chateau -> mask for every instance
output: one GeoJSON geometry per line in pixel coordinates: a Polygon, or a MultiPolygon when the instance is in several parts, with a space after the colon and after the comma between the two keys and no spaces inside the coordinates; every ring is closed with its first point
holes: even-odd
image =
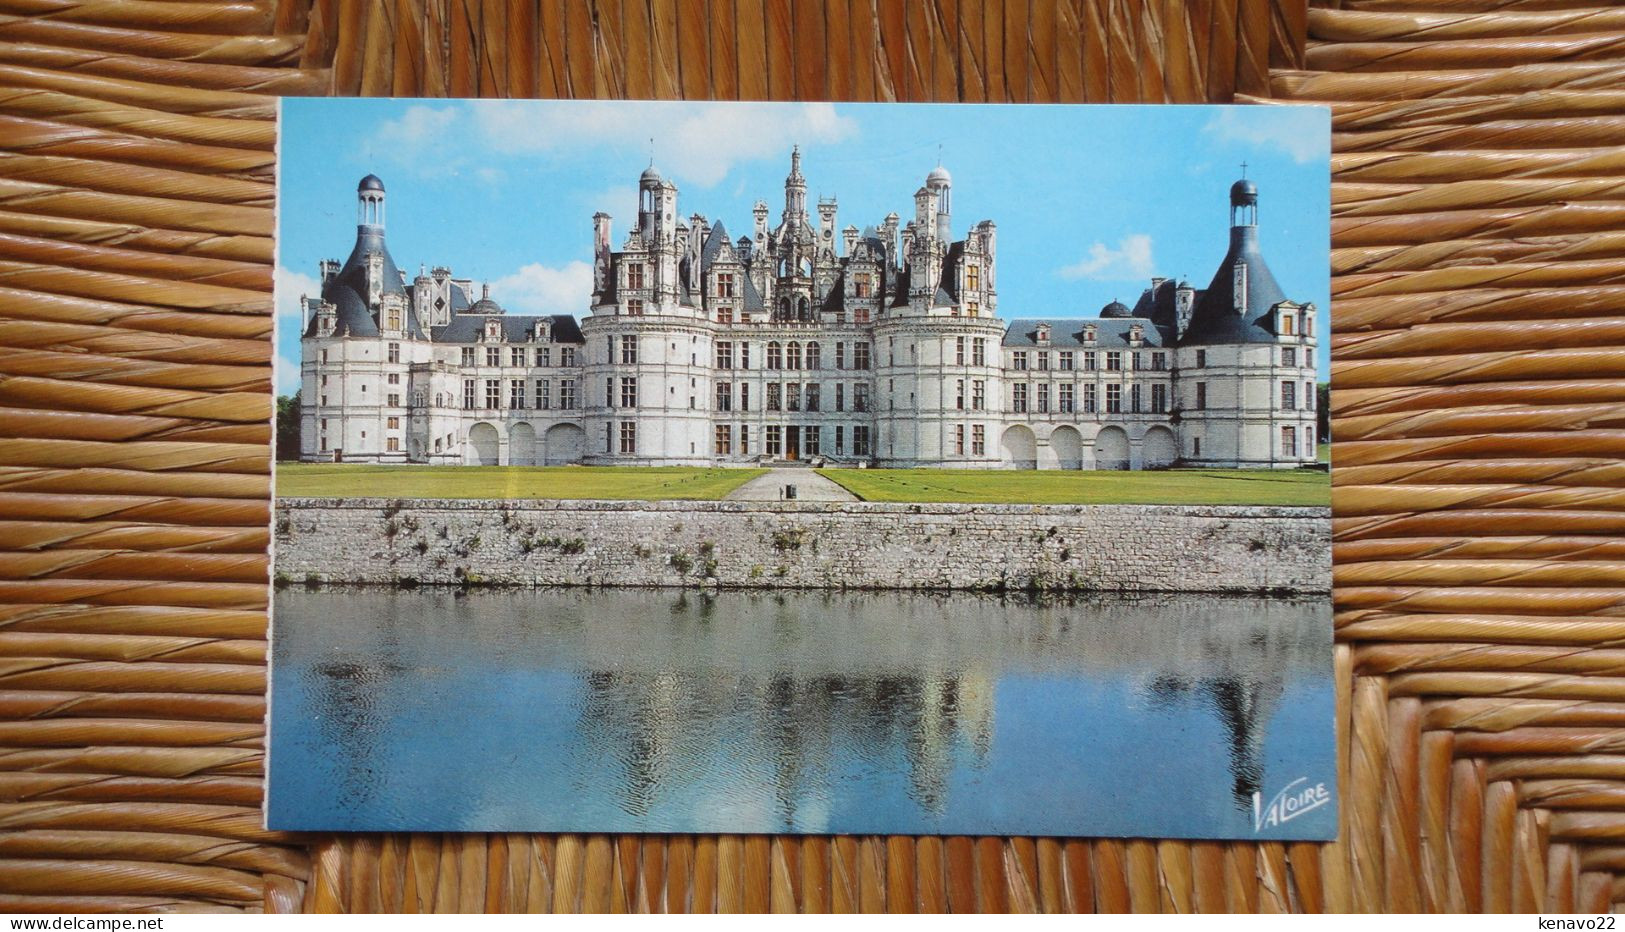
{"type": "Polygon", "coordinates": [[[588,317],[508,315],[487,290],[436,266],[409,280],[385,245],[385,189],[373,174],[358,185],[358,236],[346,262],[322,261],[320,297],[303,297],[301,457],[308,461],[461,464],[608,464],[707,465],[799,461],[890,467],[1109,469],[1168,467],[1295,467],[1315,463],[1315,307],[1288,300],[1263,259],[1257,239],[1258,188],[1245,178],[1231,186],[1229,247],[1207,288],[1153,277],[1132,308],[1114,300],[1093,317],[999,319],[996,225],[983,219],[954,239],[951,175],[940,166],[927,175],[907,223],[891,212],[876,225],[838,227],[835,199],[808,204],[799,151],[792,151],[779,217],[757,201],[749,230],[733,240],[721,221],[678,216],[677,187],[651,167],[640,176],[637,222],[617,244],[609,215],[593,216],[593,285],[588,317]]]}

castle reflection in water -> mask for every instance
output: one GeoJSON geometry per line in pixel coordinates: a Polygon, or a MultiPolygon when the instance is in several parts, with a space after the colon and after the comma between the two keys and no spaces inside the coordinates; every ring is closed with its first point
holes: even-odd
{"type": "Polygon", "coordinates": [[[677,594],[629,590],[446,593],[351,589],[277,594],[271,810],[275,827],[647,831],[1045,831],[1046,813],[1021,811],[1022,801],[987,799],[1028,780],[1083,808],[1049,831],[1114,831],[1155,785],[1230,811],[1205,815],[1212,828],[1185,833],[1222,838],[1244,824],[1272,764],[1308,772],[1332,759],[1329,715],[1320,734],[1288,735],[1272,753],[1271,729],[1288,695],[1330,695],[1330,617],[1325,601],[1176,596],[1045,598],[904,594],[677,594]],[[328,793],[327,816],[301,809],[320,786],[328,793]]]}

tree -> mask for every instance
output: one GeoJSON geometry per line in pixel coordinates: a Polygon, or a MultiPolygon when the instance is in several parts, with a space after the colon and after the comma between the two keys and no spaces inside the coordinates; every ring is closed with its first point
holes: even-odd
{"type": "Polygon", "coordinates": [[[301,405],[299,393],[295,392],[292,396],[277,396],[276,403],[275,439],[275,456],[278,461],[299,460],[301,435],[301,405]]]}
{"type": "Polygon", "coordinates": [[[1319,442],[1331,442],[1329,391],[1329,382],[1320,382],[1317,386],[1317,430],[1319,442]]]}

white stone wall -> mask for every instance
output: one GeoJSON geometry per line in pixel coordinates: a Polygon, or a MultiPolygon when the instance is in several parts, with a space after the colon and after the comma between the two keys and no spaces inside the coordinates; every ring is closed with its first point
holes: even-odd
{"type": "Polygon", "coordinates": [[[324,582],[644,586],[700,585],[843,588],[1052,588],[1166,591],[1330,592],[1330,509],[1220,506],[1074,506],[515,501],[414,501],[282,499],[275,504],[274,568],[280,583],[324,582]]]}

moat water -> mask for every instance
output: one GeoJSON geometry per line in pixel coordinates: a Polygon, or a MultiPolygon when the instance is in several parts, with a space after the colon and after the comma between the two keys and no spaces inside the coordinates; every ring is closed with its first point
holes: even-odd
{"type": "Polygon", "coordinates": [[[1330,604],[1326,597],[1297,600],[1186,595],[1040,598],[962,594],[585,590],[396,590],[377,588],[293,589],[275,593],[269,825],[290,830],[398,830],[1133,835],[1166,837],[1331,838],[1336,830],[1330,604]]]}

